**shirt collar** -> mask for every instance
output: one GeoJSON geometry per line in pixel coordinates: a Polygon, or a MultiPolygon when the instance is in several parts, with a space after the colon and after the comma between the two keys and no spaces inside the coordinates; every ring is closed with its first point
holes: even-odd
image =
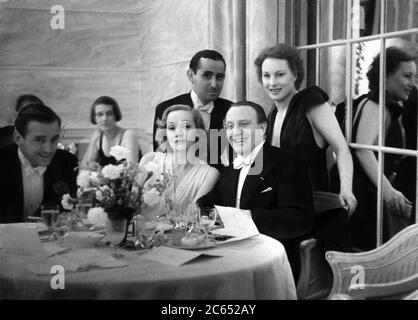
{"type": "Polygon", "coordinates": [[[37,172],[42,176],[46,170],[48,168],[45,166],[41,166],[33,167],[29,161],[23,154],[19,148],[18,149],[18,156],[20,160],[22,166],[27,170],[32,173],[37,172]]]}
{"type": "Polygon", "coordinates": [[[245,157],[238,153],[233,162],[234,169],[240,169],[244,166],[251,166],[259,152],[263,146],[265,142],[265,140],[264,140],[256,146],[251,152],[250,154],[245,157]]]}
{"type": "Polygon", "coordinates": [[[202,106],[204,110],[210,114],[212,111],[214,107],[214,101],[211,101],[205,105],[202,102],[198,96],[194,91],[195,90],[191,90],[191,98],[193,103],[194,109],[202,109],[198,107],[201,106],[202,106]]]}

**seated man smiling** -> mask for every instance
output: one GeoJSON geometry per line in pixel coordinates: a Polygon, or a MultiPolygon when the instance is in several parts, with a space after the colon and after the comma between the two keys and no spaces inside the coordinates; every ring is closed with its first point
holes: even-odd
{"type": "Polygon", "coordinates": [[[263,108],[257,104],[249,101],[243,101],[232,104],[226,115],[225,121],[226,133],[230,144],[236,155],[232,164],[227,163],[221,168],[219,180],[213,189],[209,193],[198,200],[200,206],[220,205],[249,210],[253,220],[260,232],[276,239],[284,244],[294,276],[299,274],[299,263],[298,247],[301,240],[310,235],[313,229],[313,211],[311,187],[307,167],[289,151],[270,146],[265,141],[267,121],[263,108]]]}
{"type": "Polygon", "coordinates": [[[0,166],[3,170],[0,182],[0,223],[11,223],[25,221],[28,216],[39,215],[40,204],[59,205],[63,194],[68,193],[75,197],[77,186],[76,182],[78,161],[76,157],[67,151],[57,149],[61,128],[61,121],[57,114],[47,106],[36,104],[30,104],[20,111],[15,122],[15,128],[14,137],[15,143],[0,150],[0,166]]]}

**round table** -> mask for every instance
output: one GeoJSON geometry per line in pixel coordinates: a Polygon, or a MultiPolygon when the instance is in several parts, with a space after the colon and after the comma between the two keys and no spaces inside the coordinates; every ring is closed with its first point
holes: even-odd
{"type": "MultiPolygon", "coordinates": [[[[127,263],[126,267],[107,269],[93,269],[88,271],[65,274],[65,289],[51,289],[51,275],[36,275],[26,268],[31,262],[31,258],[4,253],[0,248],[0,299],[164,299],[176,300],[183,299],[205,300],[209,299],[236,300],[246,299],[250,300],[259,299],[296,299],[296,290],[290,266],[283,245],[274,239],[263,235],[259,235],[243,240],[220,245],[210,249],[203,250],[199,252],[217,255],[221,257],[202,257],[180,266],[172,266],[153,261],[140,259],[144,251],[132,251],[118,250],[124,255],[120,260],[127,263]]],[[[111,248],[100,246],[95,248],[102,252],[112,253],[111,248]]]]}

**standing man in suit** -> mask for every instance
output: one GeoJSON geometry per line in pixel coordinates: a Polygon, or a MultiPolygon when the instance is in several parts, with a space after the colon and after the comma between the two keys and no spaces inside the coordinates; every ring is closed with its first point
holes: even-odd
{"type": "Polygon", "coordinates": [[[78,162],[76,157],[67,151],[57,149],[57,145],[60,138],[61,128],[61,121],[58,115],[48,107],[40,104],[30,104],[23,108],[16,117],[14,137],[15,143],[0,150],[0,167],[3,171],[0,180],[0,223],[24,222],[28,216],[39,215],[40,204],[54,204],[59,205],[63,194],[68,193],[75,197],[77,189],[76,179],[78,162]]]}
{"type": "Polygon", "coordinates": [[[285,247],[294,275],[298,275],[300,266],[298,250],[300,241],[309,236],[313,229],[313,206],[311,186],[307,167],[291,152],[271,146],[265,142],[265,136],[267,125],[267,119],[263,108],[257,104],[249,101],[243,101],[232,104],[226,115],[225,123],[227,136],[230,144],[236,155],[232,163],[226,163],[220,171],[220,176],[218,182],[210,193],[198,200],[199,206],[206,206],[217,205],[235,207],[250,211],[253,220],[260,232],[279,240],[285,247]]]}
{"type": "MultiPolygon", "coordinates": [[[[187,76],[192,86],[191,92],[180,95],[168,100],[164,101],[157,106],[155,112],[153,132],[154,152],[165,139],[162,135],[163,131],[157,131],[157,120],[161,119],[164,111],[170,106],[178,104],[183,104],[188,105],[199,111],[204,121],[206,132],[210,129],[222,130],[223,126],[223,120],[228,109],[232,102],[219,97],[223,88],[225,76],[226,64],[222,55],[216,51],[210,50],[204,50],[196,53],[191,59],[187,73],[187,76]]],[[[218,150],[211,151],[219,153],[217,159],[220,155],[220,144],[218,138],[218,148],[213,147],[218,150]]]]}

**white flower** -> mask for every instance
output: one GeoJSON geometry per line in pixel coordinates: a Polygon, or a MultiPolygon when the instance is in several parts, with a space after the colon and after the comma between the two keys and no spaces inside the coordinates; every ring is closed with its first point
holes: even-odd
{"type": "Polygon", "coordinates": [[[108,178],[112,180],[119,178],[124,168],[123,165],[117,165],[119,166],[111,165],[107,165],[102,169],[102,173],[105,178],[108,178]]]}
{"type": "Polygon", "coordinates": [[[68,194],[64,194],[62,197],[61,203],[63,208],[67,210],[71,210],[73,208],[73,204],[69,201],[73,198],[68,194]]]}
{"type": "Polygon", "coordinates": [[[155,162],[154,161],[150,161],[144,165],[145,170],[148,172],[155,172],[159,169],[159,165],[155,162]]]}
{"type": "Polygon", "coordinates": [[[98,201],[102,201],[104,198],[104,197],[101,190],[96,190],[95,196],[98,201]]]}
{"type": "Polygon", "coordinates": [[[144,193],[143,198],[144,196],[144,203],[151,207],[152,206],[156,205],[159,201],[160,197],[160,194],[156,188],[152,188],[144,193]]]}
{"type": "Polygon", "coordinates": [[[89,187],[90,183],[90,172],[87,170],[80,170],[80,171],[77,178],[77,185],[81,187],[81,188],[85,188],[89,187]]]}
{"type": "Polygon", "coordinates": [[[88,212],[87,217],[90,223],[91,223],[96,226],[106,226],[107,217],[107,213],[101,207],[97,207],[95,208],[91,208],[88,212]]]}
{"type": "Polygon", "coordinates": [[[128,156],[130,152],[130,150],[124,147],[117,145],[110,148],[110,155],[116,158],[117,161],[119,161],[123,159],[127,159],[128,156]]]}
{"type": "Polygon", "coordinates": [[[77,150],[77,149],[74,143],[70,143],[67,147],[68,151],[73,154],[75,154],[77,150]]]}
{"type": "Polygon", "coordinates": [[[98,172],[94,171],[90,172],[90,180],[94,183],[98,183],[99,181],[98,172]]]}

